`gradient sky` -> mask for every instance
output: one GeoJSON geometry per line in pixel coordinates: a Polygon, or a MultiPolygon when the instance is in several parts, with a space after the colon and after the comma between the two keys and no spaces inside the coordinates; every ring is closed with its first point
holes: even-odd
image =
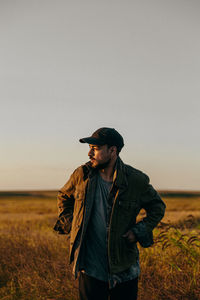
{"type": "Polygon", "coordinates": [[[196,0],[173,0],[115,1],[103,0],[99,1],[37,0],[0,0],[0,129],[1,144],[0,151],[0,190],[57,189],[63,185],[72,171],[78,166],[88,160],[88,145],[78,143],[79,138],[87,136],[101,126],[113,127],[124,136],[125,146],[121,154],[122,160],[148,174],[154,187],[160,189],[200,190],[200,37],[200,2],[196,0]]]}

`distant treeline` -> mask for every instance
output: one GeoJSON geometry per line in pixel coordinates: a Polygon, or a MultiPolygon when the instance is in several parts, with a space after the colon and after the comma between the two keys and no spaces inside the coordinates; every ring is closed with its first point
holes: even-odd
{"type": "Polygon", "coordinates": [[[161,196],[166,197],[187,197],[185,198],[192,197],[200,197],[200,191],[171,191],[169,190],[165,191],[162,190],[158,191],[161,196]]]}
{"type": "MultiPolygon", "coordinates": [[[[57,190],[52,190],[50,191],[46,190],[43,190],[39,191],[0,191],[0,197],[42,197],[47,198],[52,197],[56,197],[58,192],[57,190]]],[[[163,197],[187,197],[185,198],[192,197],[200,197],[200,191],[178,191],[162,190],[158,190],[158,191],[162,198],[163,197]]]]}
{"type": "Polygon", "coordinates": [[[44,191],[40,190],[42,191],[0,191],[0,197],[41,197],[39,198],[44,197],[44,198],[49,197],[56,197],[58,192],[58,191],[53,190],[51,191],[46,190],[44,191]]]}

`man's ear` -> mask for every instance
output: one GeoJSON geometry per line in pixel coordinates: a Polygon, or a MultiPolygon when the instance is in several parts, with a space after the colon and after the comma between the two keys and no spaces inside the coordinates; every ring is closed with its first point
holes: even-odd
{"type": "Polygon", "coordinates": [[[111,146],[110,148],[111,150],[112,155],[113,154],[117,154],[117,147],[115,146],[111,146]]]}

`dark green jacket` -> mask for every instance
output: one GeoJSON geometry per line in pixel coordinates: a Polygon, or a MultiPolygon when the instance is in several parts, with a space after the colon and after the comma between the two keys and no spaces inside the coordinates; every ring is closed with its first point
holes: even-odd
{"type": "MultiPolygon", "coordinates": [[[[131,229],[135,234],[138,242],[144,247],[150,246],[153,242],[152,235],[152,231],[164,215],[165,205],[158,194],[150,184],[148,176],[136,169],[123,163],[121,159],[118,157],[113,178],[113,185],[109,196],[114,199],[110,219],[110,223],[108,235],[108,256],[110,273],[114,274],[125,270],[135,263],[137,258],[137,248],[136,243],[128,244],[126,240],[122,235],[131,229]],[[140,222],[136,224],[136,218],[142,208],[146,209],[146,217],[140,222]]],[[[70,263],[77,260],[80,248],[85,235],[92,209],[93,200],[95,191],[95,171],[90,167],[90,163],[86,163],[75,170],[66,184],[61,189],[58,194],[58,201],[59,219],[54,229],[63,233],[70,234],[70,263]]]]}

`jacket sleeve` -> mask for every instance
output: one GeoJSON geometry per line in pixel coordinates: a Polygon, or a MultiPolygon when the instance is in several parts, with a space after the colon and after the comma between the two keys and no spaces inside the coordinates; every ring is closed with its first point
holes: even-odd
{"type": "Polygon", "coordinates": [[[166,206],[155,189],[149,184],[149,180],[148,179],[148,183],[146,183],[141,195],[140,202],[141,200],[141,208],[144,208],[146,212],[146,217],[141,221],[132,227],[132,231],[133,231],[139,243],[144,247],[148,247],[152,245],[153,243],[153,236],[152,231],[163,217],[164,215],[166,206]]]}
{"type": "Polygon", "coordinates": [[[54,227],[54,230],[61,234],[69,234],[71,229],[71,226],[73,218],[74,200],[75,183],[75,179],[74,172],[70,177],[66,184],[59,190],[57,198],[58,212],[59,214],[58,219],[54,227]]]}

